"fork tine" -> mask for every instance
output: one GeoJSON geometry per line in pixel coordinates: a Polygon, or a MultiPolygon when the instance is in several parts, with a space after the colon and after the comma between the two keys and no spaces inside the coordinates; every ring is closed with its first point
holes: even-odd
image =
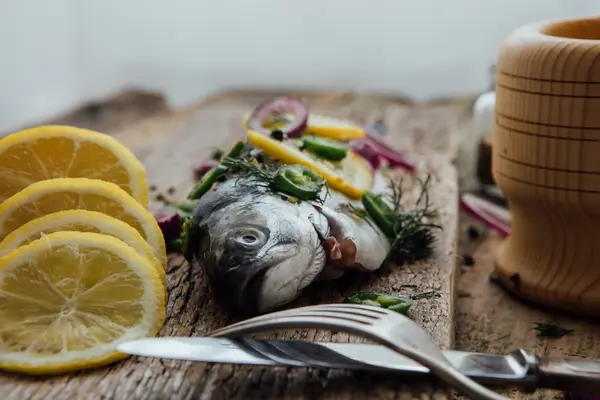
{"type": "Polygon", "coordinates": [[[349,314],[365,317],[373,319],[380,319],[388,313],[382,312],[380,308],[373,307],[367,308],[364,306],[347,305],[343,306],[334,305],[330,306],[324,305],[316,307],[307,307],[285,310],[276,314],[271,314],[269,315],[278,317],[284,315],[297,315],[307,313],[330,312],[330,313],[349,314]]]}
{"type": "MultiPolygon", "coordinates": [[[[315,312],[307,312],[284,315],[276,318],[267,318],[255,321],[245,321],[216,330],[210,333],[209,336],[222,336],[241,333],[247,333],[245,329],[253,329],[254,326],[267,326],[270,324],[275,324],[282,319],[291,318],[308,318],[308,322],[310,319],[323,318],[329,318],[329,320],[337,320],[358,325],[371,325],[373,320],[363,317],[349,314],[333,313],[329,313],[322,311],[315,312]]],[[[293,327],[295,329],[307,329],[313,327],[309,325],[293,327]]]]}
{"type": "Polygon", "coordinates": [[[303,315],[307,313],[328,311],[341,313],[344,310],[353,314],[372,318],[381,317],[381,309],[373,306],[351,305],[345,304],[343,305],[334,304],[330,305],[322,305],[301,307],[297,308],[278,311],[244,320],[212,331],[209,335],[221,334],[222,331],[226,329],[229,330],[253,323],[272,320],[291,315],[303,315]]]}
{"type": "MultiPolygon", "coordinates": [[[[279,330],[312,328],[338,331],[357,335],[389,348],[390,343],[375,332],[372,325],[361,324],[352,319],[341,318],[337,315],[331,316],[312,313],[301,313],[303,314],[290,315],[275,319],[266,319],[245,324],[236,327],[230,326],[213,333],[209,336],[219,336],[253,334],[270,332],[279,330]]],[[[423,364],[423,355],[418,348],[410,346],[396,346],[393,350],[430,369],[430,366],[423,364]]]]}
{"type": "Polygon", "coordinates": [[[379,316],[387,314],[387,310],[379,307],[366,305],[350,304],[343,304],[345,303],[338,304],[332,303],[334,304],[324,304],[315,306],[303,307],[294,309],[290,309],[289,311],[298,310],[296,311],[308,310],[312,311],[321,310],[345,310],[350,312],[354,312],[358,310],[370,314],[374,316],[378,315],[379,316]]]}
{"type": "Polygon", "coordinates": [[[369,339],[381,342],[365,328],[370,325],[362,321],[351,318],[342,318],[338,315],[323,315],[303,313],[298,315],[290,315],[280,318],[257,321],[237,326],[229,326],[212,333],[208,336],[217,336],[240,335],[271,332],[280,330],[313,328],[340,331],[368,336],[369,339]]]}
{"type": "Polygon", "coordinates": [[[217,329],[210,333],[211,334],[219,332],[224,329],[232,328],[250,323],[263,321],[281,317],[286,315],[290,313],[295,313],[306,310],[310,309],[315,306],[308,306],[306,307],[301,307],[293,309],[287,309],[273,312],[249,318],[217,329]]]}
{"type": "Polygon", "coordinates": [[[329,307],[325,305],[317,309],[310,310],[316,312],[324,311],[344,313],[354,313],[358,315],[368,316],[369,317],[378,319],[388,314],[383,309],[370,306],[366,306],[372,308],[364,308],[365,306],[351,306],[347,305],[341,307],[335,306],[329,307]]]}

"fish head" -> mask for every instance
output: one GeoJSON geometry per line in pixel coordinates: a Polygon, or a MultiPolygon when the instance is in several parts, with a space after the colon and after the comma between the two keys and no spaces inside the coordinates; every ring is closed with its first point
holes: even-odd
{"type": "Polygon", "coordinates": [[[215,291],[232,308],[247,314],[258,314],[274,310],[298,297],[302,290],[311,283],[324,267],[326,257],[315,223],[322,229],[328,223],[308,203],[293,204],[276,195],[267,193],[259,188],[228,187],[225,182],[223,187],[202,198],[196,209],[192,223],[198,232],[193,257],[205,270],[215,291]]]}

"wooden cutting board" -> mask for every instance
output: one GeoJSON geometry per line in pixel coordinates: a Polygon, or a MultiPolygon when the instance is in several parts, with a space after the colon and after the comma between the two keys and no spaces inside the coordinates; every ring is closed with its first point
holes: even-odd
{"type": "MultiPolygon", "coordinates": [[[[388,267],[376,272],[316,285],[308,289],[292,306],[338,302],[354,290],[375,290],[404,295],[433,291],[435,296],[416,301],[409,316],[427,330],[442,348],[452,348],[454,341],[454,314],[458,212],[458,195],[456,171],[452,163],[459,143],[455,127],[468,102],[444,102],[416,104],[395,98],[347,93],[293,93],[305,97],[314,111],[335,117],[348,118],[367,124],[378,124],[385,129],[385,140],[397,148],[405,150],[419,165],[419,170],[432,173],[432,185],[429,191],[431,202],[438,210],[443,231],[438,233],[434,256],[426,261],[410,265],[388,267]]],[[[184,362],[180,361],[132,357],[127,360],[105,368],[60,377],[30,378],[5,374],[0,376],[0,392],[8,395],[8,399],[84,398],[205,399],[294,398],[398,398],[405,399],[451,398],[450,392],[434,380],[416,381],[412,378],[385,379],[336,371],[326,372],[308,369],[269,368],[184,362]]],[[[186,109],[165,111],[160,105],[158,115],[145,118],[127,127],[113,115],[110,123],[99,119],[95,122],[105,132],[113,135],[132,150],[145,165],[150,183],[160,191],[175,189],[175,197],[184,198],[193,184],[191,169],[194,164],[209,157],[214,148],[226,149],[245,134],[241,124],[241,117],[262,100],[290,92],[235,91],[221,94],[186,109]]],[[[225,309],[214,302],[208,283],[201,269],[191,268],[178,254],[171,254],[167,279],[169,298],[166,322],[159,336],[201,336],[216,328],[234,322],[225,309]]],[[[268,335],[272,337],[320,341],[363,341],[344,334],[310,330],[268,335]]],[[[419,189],[416,179],[407,173],[402,173],[406,201],[414,200],[419,189]]],[[[78,125],[80,112],[59,117],[60,123],[78,125]]],[[[97,128],[87,120],[87,128],[97,128]]]]}

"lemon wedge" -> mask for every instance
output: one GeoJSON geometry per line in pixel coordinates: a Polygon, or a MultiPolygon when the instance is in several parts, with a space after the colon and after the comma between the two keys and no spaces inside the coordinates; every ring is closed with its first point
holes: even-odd
{"type": "Polygon", "coordinates": [[[121,240],[111,236],[97,233],[65,231],[52,233],[14,250],[0,259],[0,369],[33,374],[61,373],[104,365],[128,357],[115,349],[123,341],[156,335],[163,325],[165,318],[164,289],[156,269],[150,262],[121,240]]]}
{"type": "Polygon", "coordinates": [[[0,241],[4,240],[8,234],[27,223],[37,218],[60,211],[80,209],[81,210],[96,211],[111,216],[124,222],[136,229],[151,247],[156,257],[166,270],[167,258],[164,238],[156,220],[151,213],[116,184],[95,179],[79,178],[58,178],[36,182],[23,189],[0,204],[0,241]]]}
{"type": "Polygon", "coordinates": [[[21,246],[25,245],[50,233],[60,231],[94,232],[113,236],[123,241],[144,257],[156,268],[162,283],[165,284],[166,278],[165,270],[155,255],[153,250],[136,229],[124,222],[115,218],[99,212],[83,210],[67,210],[53,213],[31,220],[10,233],[0,244],[0,258],[21,246]]]}
{"type": "Polygon", "coordinates": [[[79,177],[102,180],[115,183],[145,207],[148,208],[148,185],[143,165],[128,149],[111,136],[94,131],[67,126],[40,126],[8,135],[0,140],[0,203],[31,184],[43,180],[57,178],[79,177]]]}

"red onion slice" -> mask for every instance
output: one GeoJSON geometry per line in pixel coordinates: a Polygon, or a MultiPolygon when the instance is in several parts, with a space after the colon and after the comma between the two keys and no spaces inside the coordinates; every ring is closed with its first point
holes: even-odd
{"type": "Polygon", "coordinates": [[[306,128],[309,114],[308,106],[300,100],[292,97],[281,97],[261,103],[250,115],[246,124],[249,129],[270,135],[271,130],[265,126],[272,121],[274,117],[282,117],[288,120],[287,124],[278,128],[281,131],[288,137],[297,137],[301,135],[306,128]]]}
{"type": "Polygon", "coordinates": [[[349,143],[352,151],[363,157],[371,166],[374,170],[378,169],[381,163],[380,155],[378,149],[376,145],[367,140],[354,140],[349,143]]]}
{"type": "Polygon", "coordinates": [[[462,196],[460,202],[462,207],[467,213],[481,222],[490,228],[498,232],[501,236],[506,237],[510,235],[511,231],[511,217],[509,211],[492,203],[472,194],[467,193],[462,196]]]}
{"type": "Polygon", "coordinates": [[[375,133],[371,127],[365,127],[364,129],[366,137],[368,138],[375,143],[380,147],[385,149],[390,152],[393,153],[397,154],[397,156],[401,158],[405,158],[407,156],[404,152],[396,150],[385,142],[375,133]]]}
{"type": "Polygon", "coordinates": [[[378,144],[378,142],[369,137],[366,138],[354,140],[350,142],[351,148],[370,162],[374,169],[378,168],[382,159],[386,160],[391,166],[402,168],[410,172],[416,170],[416,166],[401,153],[386,146],[385,147],[378,144]]]}
{"type": "Polygon", "coordinates": [[[174,211],[161,209],[153,212],[153,216],[154,216],[163,234],[165,241],[168,242],[179,237],[181,229],[181,221],[180,217],[178,213],[174,211]]]}

